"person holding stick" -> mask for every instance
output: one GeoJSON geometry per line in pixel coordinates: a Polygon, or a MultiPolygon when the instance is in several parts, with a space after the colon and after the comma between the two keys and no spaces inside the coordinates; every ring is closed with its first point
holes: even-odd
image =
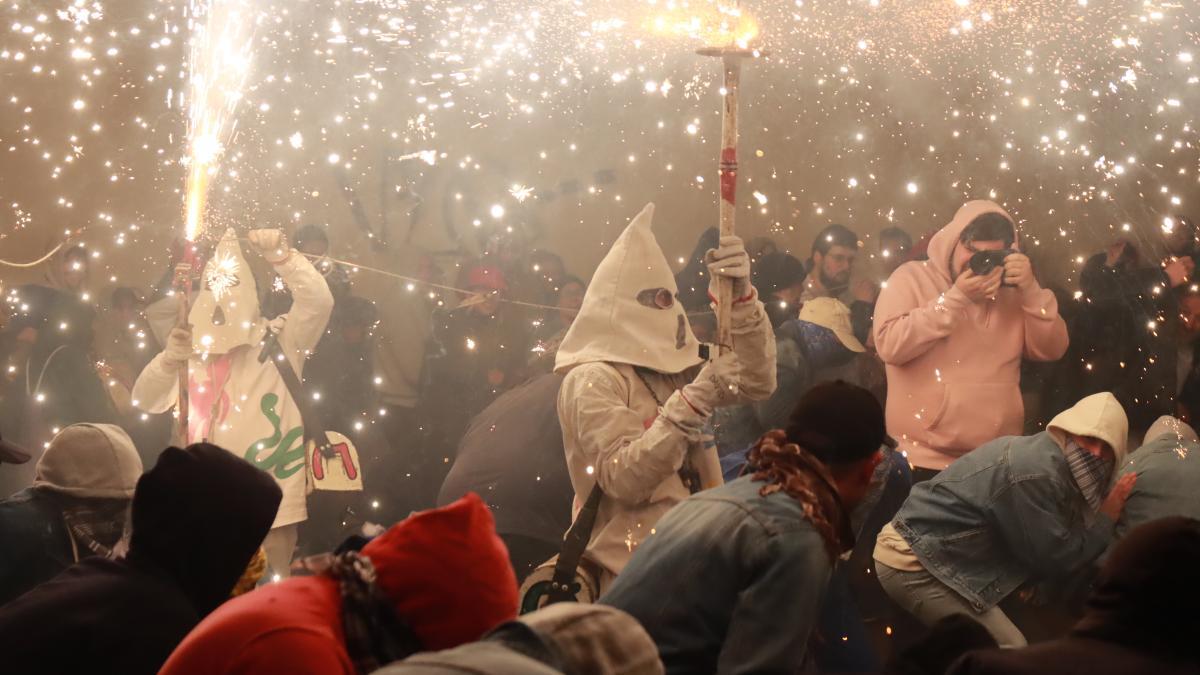
{"type": "Polygon", "coordinates": [[[557,352],[555,371],[565,376],[558,396],[558,411],[577,515],[590,501],[596,513],[584,555],[584,567],[596,569],[595,582],[602,593],[619,574],[642,541],[651,536],[658,520],[670,509],[696,491],[723,483],[714,445],[702,442],[702,432],[717,407],[766,398],[775,390],[775,339],[767,316],[750,281],[750,260],[737,236],[724,237],[707,255],[711,296],[716,297],[720,278],[733,280],[732,338],[723,354],[711,349],[712,360],[707,361],[680,305],[672,272],[651,230],[653,205],[647,205],[614,243],[594,274],[579,313],[557,352]]]}
{"type": "Polygon", "coordinates": [[[324,278],[304,256],[290,248],[280,229],[250,230],[246,238],[290,288],[294,299],[290,311],[269,322],[260,313],[256,283],[241,251],[236,233],[231,229],[226,232],[203,269],[200,288],[189,311],[187,324],[176,326],[167,338],[165,349],[152,360],[136,381],[132,394],[134,405],[148,413],[165,413],[179,401],[179,373],[188,373],[188,422],[186,443],[205,442],[219,445],[272,475],[282,488],[284,497],[264,546],[272,572],[286,578],[296,542],[298,524],[307,519],[306,492],[306,454],[300,409],[289,391],[277,362],[283,356],[299,378],[308,353],[314,348],[326,328],[335,301],[324,278]],[[277,342],[279,348],[273,358],[259,359],[266,343],[277,342]]]}

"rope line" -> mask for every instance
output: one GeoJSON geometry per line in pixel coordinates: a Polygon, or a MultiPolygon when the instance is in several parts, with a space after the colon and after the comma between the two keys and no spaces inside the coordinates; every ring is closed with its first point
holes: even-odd
{"type": "Polygon", "coordinates": [[[65,240],[57,245],[42,257],[30,262],[17,262],[0,259],[0,265],[15,268],[30,268],[35,267],[45,262],[54,256],[66,244],[65,240]]]}

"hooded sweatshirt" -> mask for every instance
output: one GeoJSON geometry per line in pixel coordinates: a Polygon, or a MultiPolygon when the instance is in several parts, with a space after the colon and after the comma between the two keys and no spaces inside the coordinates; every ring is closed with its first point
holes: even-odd
{"type": "MultiPolygon", "coordinates": [[[[631,222],[596,269],[579,313],[557,353],[555,371],[565,376],[558,398],[558,412],[577,513],[598,480],[604,493],[585,556],[602,567],[601,592],[623,568],[640,542],[652,533],[655,524],[668,510],[691,494],[678,473],[685,462],[698,472],[700,487],[712,487],[723,483],[715,446],[700,442],[705,420],[693,412],[678,390],[692,381],[702,360],[667,262],[650,229],[654,208],[650,203],[631,222]]],[[[767,315],[755,297],[732,307],[734,349],[741,361],[740,400],[765,400],[775,389],[775,340],[767,315]]]]}
{"type": "Polygon", "coordinates": [[[139,479],[133,502],[133,533],[128,556],[119,560],[91,557],[0,609],[0,646],[6,671],[17,673],[107,672],[129,674],[156,673],[169,654],[198,621],[226,599],[268,531],[282,494],[269,476],[214,445],[198,444],[185,449],[167,448],[154,468],[139,479]]]}
{"type": "MultiPolygon", "coordinates": [[[[224,253],[225,241],[218,249],[215,260],[240,260],[230,266],[247,280],[232,287],[241,297],[241,304],[227,313],[223,326],[194,326],[193,338],[200,349],[208,336],[215,344],[241,344],[227,353],[195,353],[189,361],[189,441],[215,443],[271,474],[285,491],[274,528],[300,522],[307,519],[305,453],[301,415],[273,362],[258,362],[266,321],[257,315],[257,298],[245,293],[252,277],[234,242],[224,253]],[[239,327],[249,321],[250,329],[232,331],[235,321],[239,327]],[[244,306],[253,302],[253,312],[244,306]]],[[[292,292],[294,302],[288,313],[270,322],[278,334],[278,342],[298,376],[302,376],[305,359],[324,333],[334,302],[324,278],[303,255],[293,251],[287,259],[273,266],[292,292]]],[[[152,414],[168,412],[178,399],[178,370],[166,364],[162,352],[153,359],[139,377],[132,390],[135,407],[152,414]]],[[[199,294],[191,312],[194,321],[215,311],[220,303],[210,297],[215,294],[206,290],[199,294]]]]}
{"type": "Polygon", "coordinates": [[[1059,360],[1068,348],[1068,334],[1052,292],[1042,288],[1024,295],[1016,288],[1001,288],[995,300],[975,304],[955,286],[950,264],[963,232],[974,218],[993,211],[1013,220],[999,206],[989,201],[972,201],[963,206],[950,223],[930,239],[927,260],[906,263],[895,272],[880,295],[875,311],[874,336],[877,350],[886,367],[888,385],[887,408],[888,429],[914,466],[940,470],[965,453],[997,437],[1019,434],[1023,430],[1024,410],[1019,387],[1019,371],[1022,357],[1037,361],[1059,360]]]}
{"type": "Polygon", "coordinates": [[[122,537],[128,521],[129,504],[142,471],[141,460],[129,436],[118,426],[104,424],[80,424],[67,427],[56,435],[37,464],[34,486],[0,502],[0,606],[57,575],[80,559],[93,555],[108,555],[122,537]]]}
{"type": "MultiPolygon", "coordinates": [[[[374,564],[379,589],[392,603],[397,615],[411,627],[426,650],[443,650],[476,640],[496,625],[516,617],[517,585],[503,543],[496,537],[490,512],[477,495],[471,494],[449,506],[419,513],[397,524],[365,546],[361,552],[374,564]]],[[[293,578],[263,587],[228,602],[202,622],[181,644],[160,672],[164,675],[296,673],[332,674],[356,672],[345,645],[341,599],[337,583],[330,575],[293,578]]]]}

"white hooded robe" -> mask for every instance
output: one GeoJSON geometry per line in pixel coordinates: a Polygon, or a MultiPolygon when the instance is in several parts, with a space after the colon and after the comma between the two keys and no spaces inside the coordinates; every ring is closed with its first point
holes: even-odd
{"type": "MultiPolygon", "coordinates": [[[[653,533],[657,520],[690,494],[678,473],[686,457],[699,474],[702,487],[709,488],[723,483],[715,445],[700,443],[705,419],[691,411],[668,418],[663,409],[692,410],[676,391],[692,381],[702,363],[698,345],[676,296],[677,288],[669,266],[651,231],[652,203],[633,219],[597,268],[578,315],[558,351],[555,370],[566,375],[560,391],[558,406],[568,467],[575,494],[575,511],[581,507],[598,479],[604,494],[585,556],[603,567],[600,592],[605,591],[642,541],[653,533]],[[667,309],[645,302],[653,289],[666,289],[676,301],[667,309]],[[634,369],[642,366],[645,383],[634,369]]],[[[775,388],[775,337],[762,304],[756,298],[733,307],[734,346],[742,366],[739,401],[767,399],[775,388]]]]}

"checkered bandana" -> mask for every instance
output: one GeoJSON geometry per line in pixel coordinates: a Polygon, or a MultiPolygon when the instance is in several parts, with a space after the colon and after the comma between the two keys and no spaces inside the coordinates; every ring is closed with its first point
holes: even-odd
{"type": "Polygon", "coordinates": [[[1067,461],[1074,480],[1090,507],[1094,510],[1098,508],[1103,498],[1105,489],[1111,469],[1110,463],[1101,458],[1096,456],[1073,441],[1069,441],[1065,450],[1067,461]]]}

